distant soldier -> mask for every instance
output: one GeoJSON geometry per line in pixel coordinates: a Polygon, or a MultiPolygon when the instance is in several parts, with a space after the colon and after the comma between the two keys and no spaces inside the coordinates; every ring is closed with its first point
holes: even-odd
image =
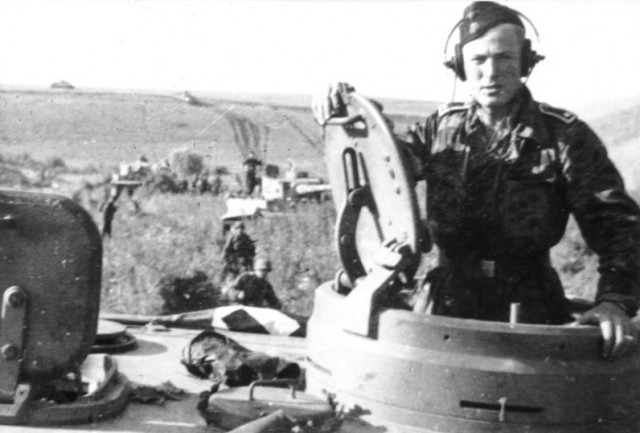
{"type": "Polygon", "coordinates": [[[247,306],[262,307],[267,307],[277,309],[281,309],[282,305],[276,295],[272,285],[268,282],[267,277],[272,268],[269,260],[262,258],[258,258],[255,263],[254,272],[243,272],[224,292],[225,297],[231,302],[247,306]]]}
{"type": "Polygon", "coordinates": [[[211,187],[210,182],[209,184],[208,176],[198,175],[195,185],[197,193],[201,194],[205,194],[206,192],[210,191],[211,187]]]}
{"type": "Polygon", "coordinates": [[[287,161],[287,170],[285,176],[286,179],[292,181],[296,180],[297,176],[297,168],[294,162],[290,157],[287,161]]]}
{"type": "Polygon", "coordinates": [[[132,164],[133,174],[134,178],[138,180],[145,180],[151,173],[151,165],[148,158],[144,155],[141,155],[137,161],[132,164]]]}
{"type": "Polygon", "coordinates": [[[135,190],[151,178],[151,166],[146,156],[141,155],[139,159],[133,163],[129,164],[122,164],[119,169],[119,173],[113,175],[111,181],[110,201],[117,202],[123,191],[126,191],[127,195],[132,201],[135,207],[136,211],[140,211],[140,205],[133,197],[135,190]]]}
{"type": "Polygon", "coordinates": [[[102,237],[107,237],[105,236],[111,237],[112,227],[112,222],[116,212],[117,208],[114,201],[110,199],[107,203],[104,208],[103,215],[103,220],[102,237]]]}
{"type": "Polygon", "coordinates": [[[242,164],[245,174],[245,195],[251,195],[258,184],[258,180],[256,172],[259,165],[262,165],[262,161],[256,158],[254,152],[249,152],[248,157],[242,164]]]}
{"type": "Polygon", "coordinates": [[[133,204],[136,212],[140,212],[140,203],[133,197],[135,190],[143,184],[151,175],[151,167],[146,156],[142,155],[138,160],[131,164],[122,164],[119,168],[119,173],[113,173],[109,182],[105,200],[100,208],[103,213],[103,221],[102,236],[111,236],[113,219],[118,208],[116,204],[122,193],[126,191],[126,194],[133,204]]]}
{"type": "Polygon", "coordinates": [[[122,190],[126,189],[128,196],[132,198],[135,189],[141,185],[149,179],[151,175],[151,166],[147,157],[142,154],[137,161],[130,163],[120,164],[118,176],[113,180],[120,181],[120,183],[116,184],[118,189],[117,196],[119,196],[122,190]]]}
{"type": "Polygon", "coordinates": [[[216,173],[215,172],[209,181],[211,193],[215,196],[217,196],[221,193],[222,189],[222,180],[220,174],[216,173]]]}
{"type": "Polygon", "coordinates": [[[232,226],[230,234],[223,249],[224,259],[225,264],[223,271],[224,280],[230,273],[234,277],[243,272],[253,270],[253,262],[255,255],[255,241],[248,235],[244,232],[245,226],[243,222],[237,221],[232,226]]]}

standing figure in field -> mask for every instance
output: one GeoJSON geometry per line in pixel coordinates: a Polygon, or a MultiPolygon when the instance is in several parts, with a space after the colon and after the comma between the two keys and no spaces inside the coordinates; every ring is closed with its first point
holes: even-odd
{"type": "Polygon", "coordinates": [[[140,203],[134,198],[133,194],[144,182],[148,181],[151,175],[151,166],[146,156],[141,155],[139,159],[131,164],[121,164],[118,173],[113,173],[110,181],[106,200],[101,207],[103,220],[102,231],[102,236],[111,236],[111,232],[113,225],[113,219],[118,209],[116,204],[124,191],[127,191],[127,196],[132,202],[136,212],[140,212],[140,203]]]}
{"type": "Polygon", "coordinates": [[[230,286],[225,289],[224,295],[230,302],[243,305],[257,307],[267,307],[277,309],[282,309],[281,303],[277,297],[273,288],[267,279],[269,272],[272,270],[271,263],[268,259],[258,258],[255,263],[253,272],[248,271],[241,274],[230,286]]]}
{"type": "MultiPolygon", "coordinates": [[[[543,58],[533,51],[519,12],[498,3],[483,1],[469,4],[456,27],[459,31],[459,41],[447,66],[468,86],[472,98],[466,103],[453,102],[445,105],[409,130],[406,136],[396,138],[407,154],[413,177],[427,182],[427,228],[439,251],[439,265],[428,274],[429,300],[426,312],[438,315],[485,320],[508,321],[510,303],[520,303],[522,323],[563,324],[573,321],[560,279],[550,260],[550,249],[562,239],[570,213],[574,217],[588,246],[599,255],[599,279],[593,307],[581,315],[576,323],[600,326],[603,339],[602,352],[604,357],[613,359],[637,348],[635,332],[630,319],[635,316],[640,304],[640,210],[625,190],[621,176],[609,158],[605,146],[590,127],[570,112],[536,101],[525,83],[534,66],[543,58]]],[[[343,108],[339,84],[314,100],[314,114],[321,124],[343,108]]]]}
{"type": "Polygon", "coordinates": [[[292,158],[288,158],[287,163],[287,169],[285,175],[286,180],[295,181],[297,178],[297,168],[295,163],[292,158]]]}
{"type": "Polygon", "coordinates": [[[148,160],[143,154],[138,160],[131,164],[122,164],[119,169],[119,173],[113,173],[109,183],[105,201],[101,207],[103,214],[103,226],[102,233],[103,237],[107,236],[111,237],[113,220],[117,209],[116,203],[124,191],[133,204],[136,212],[140,212],[140,204],[138,200],[134,198],[134,193],[144,182],[148,180],[151,174],[151,168],[148,160]]]}
{"type": "Polygon", "coordinates": [[[113,219],[115,215],[117,208],[115,201],[109,200],[104,207],[103,214],[103,218],[102,237],[111,237],[112,231],[112,227],[113,219]]]}
{"type": "Polygon", "coordinates": [[[253,270],[253,262],[256,250],[255,246],[255,242],[249,235],[245,233],[245,226],[243,222],[237,221],[232,226],[230,232],[223,249],[224,266],[223,273],[223,281],[230,275],[234,277],[243,272],[253,270]]]}
{"type": "Polygon", "coordinates": [[[242,166],[244,171],[245,181],[245,187],[244,194],[248,196],[252,195],[255,189],[258,184],[257,167],[262,165],[262,161],[256,158],[254,152],[249,152],[247,159],[243,162],[242,166]]]}

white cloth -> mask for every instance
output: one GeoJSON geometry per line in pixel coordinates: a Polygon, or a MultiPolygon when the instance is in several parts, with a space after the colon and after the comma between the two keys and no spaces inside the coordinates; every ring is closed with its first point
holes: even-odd
{"type": "Polygon", "coordinates": [[[212,325],[214,328],[234,331],[238,329],[233,329],[224,321],[225,317],[242,310],[257,322],[271,335],[281,335],[285,336],[290,335],[299,329],[300,326],[298,322],[277,310],[268,308],[253,307],[238,305],[225,306],[212,309],[213,314],[212,325]]]}

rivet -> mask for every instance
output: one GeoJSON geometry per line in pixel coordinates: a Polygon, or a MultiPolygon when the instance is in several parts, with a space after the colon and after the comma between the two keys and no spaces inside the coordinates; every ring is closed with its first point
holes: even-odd
{"type": "Polygon", "coordinates": [[[13,286],[8,289],[14,291],[8,295],[8,301],[11,306],[16,308],[21,306],[24,305],[25,299],[24,293],[17,286],[13,286]]]}
{"type": "Polygon", "coordinates": [[[18,356],[18,349],[15,345],[11,344],[6,344],[0,349],[0,353],[4,359],[8,361],[15,360],[18,356]]]}
{"type": "Polygon", "coordinates": [[[340,238],[340,244],[344,246],[348,246],[352,245],[352,241],[351,236],[347,235],[342,235],[340,238]]]}

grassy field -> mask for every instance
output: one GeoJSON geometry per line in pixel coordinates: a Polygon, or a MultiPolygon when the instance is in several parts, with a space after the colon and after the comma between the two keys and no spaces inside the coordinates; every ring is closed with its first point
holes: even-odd
{"type": "MultiPolygon", "coordinates": [[[[133,206],[125,201],[116,215],[113,237],[104,241],[104,262],[102,307],[105,311],[144,314],[156,314],[163,310],[163,300],[159,295],[159,282],[166,276],[189,277],[203,271],[217,290],[221,285],[221,271],[223,266],[221,251],[224,241],[220,217],[226,210],[222,197],[185,195],[155,195],[142,201],[142,212],[136,212],[133,206]]],[[[257,255],[273,258],[274,269],[270,277],[278,296],[292,313],[310,314],[312,292],[319,282],[333,278],[337,269],[337,261],[334,254],[332,241],[335,216],[331,204],[308,203],[281,215],[272,215],[247,223],[247,233],[257,241],[257,255]]]]}
{"type": "MultiPolygon", "coordinates": [[[[3,187],[21,187],[71,196],[85,181],[98,182],[116,169],[119,163],[133,161],[143,154],[153,162],[160,161],[176,149],[186,148],[205,155],[209,167],[226,167],[232,172],[239,172],[241,163],[249,150],[266,156],[266,162],[285,167],[288,159],[295,161],[297,168],[317,176],[326,175],[319,129],[307,109],[296,100],[259,98],[262,103],[245,96],[198,96],[204,106],[194,106],[173,95],[125,93],[8,90],[0,93],[0,139],[3,144],[3,187]],[[55,172],[53,181],[36,188],[41,173],[57,162],[62,167],[55,172]]],[[[164,300],[159,294],[159,284],[164,277],[190,277],[202,271],[217,291],[220,287],[221,251],[224,239],[220,217],[226,210],[223,197],[210,195],[163,195],[140,189],[135,195],[141,206],[139,213],[131,201],[122,200],[115,217],[113,235],[104,242],[102,305],[103,311],[151,314],[162,312],[164,300]]],[[[258,254],[271,257],[275,265],[270,279],[288,310],[300,314],[310,314],[312,293],[319,282],[333,278],[337,270],[337,261],[333,249],[334,208],[330,203],[302,205],[281,215],[272,215],[248,224],[247,231],[257,242],[258,254]]],[[[102,215],[95,205],[103,198],[102,190],[91,193],[95,206],[84,203],[98,225],[102,215]]]]}
{"type": "MultiPolygon", "coordinates": [[[[106,177],[120,162],[131,162],[144,153],[153,163],[165,158],[175,149],[188,148],[206,155],[206,162],[210,167],[223,166],[238,173],[241,162],[250,150],[262,155],[266,148],[266,161],[284,168],[288,159],[292,159],[299,169],[321,177],[326,176],[320,132],[309,111],[307,97],[283,97],[259,95],[197,95],[202,105],[191,105],[173,94],[91,91],[18,90],[0,89],[0,187],[40,190],[71,196],[84,181],[95,182],[106,177]]],[[[210,195],[152,194],[142,188],[137,194],[141,206],[138,212],[131,202],[123,201],[115,217],[113,237],[104,241],[102,310],[112,312],[155,314],[163,310],[163,299],[159,294],[159,282],[167,276],[188,277],[203,272],[216,290],[220,288],[221,250],[224,241],[220,217],[226,210],[223,198],[210,195]]],[[[287,310],[295,314],[311,313],[313,291],[318,283],[333,278],[338,268],[333,242],[335,212],[331,203],[301,205],[288,212],[259,219],[248,224],[247,231],[257,242],[258,253],[273,258],[275,269],[270,278],[287,310]]],[[[553,259],[569,292],[584,297],[592,297],[597,275],[597,260],[585,245],[573,222],[563,242],[553,250],[553,259]]],[[[639,126],[632,121],[640,105],[592,119],[591,124],[606,142],[618,145],[640,136],[639,126]]],[[[383,101],[399,131],[436,107],[436,103],[403,101],[383,101]]],[[[86,205],[99,224],[102,217],[97,208],[86,205]]],[[[627,161],[636,156],[627,153],[619,156],[627,161]]],[[[94,192],[98,201],[101,192],[94,192]]]]}

